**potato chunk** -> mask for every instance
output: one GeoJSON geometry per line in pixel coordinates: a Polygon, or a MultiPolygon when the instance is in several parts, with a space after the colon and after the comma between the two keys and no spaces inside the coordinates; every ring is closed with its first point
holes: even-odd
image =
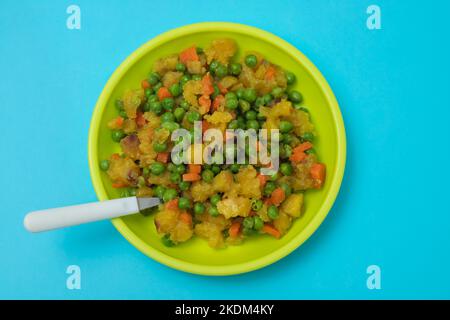
{"type": "Polygon", "coordinates": [[[218,39],[212,41],[210,47],[206,48],[205,51],[207,58],[207,62],[210,63],[214,60],[218,61],[227,66],[231,58],[236,54],[237,48],[235,41],[231,39],[218,39]]]}
{"type": "Polygon", "coordinates": [[[251,208],[251,203],[250,199],[243,197],[232,197],[225,199],[218,202],[217,207],[219,213],[224,215],[227,219],[230,218],[240,216],[245,217],[249,215],[251,208]]]}
{"type": "Polygon", "coordinates": [[[298,217],[300,216],[303,203],[303,198],[304,198],[303,194],[299,193],[301,194],[292,194],[285,200],[281,206],[281,210],[285,212],[292,217],[298,217]]]}

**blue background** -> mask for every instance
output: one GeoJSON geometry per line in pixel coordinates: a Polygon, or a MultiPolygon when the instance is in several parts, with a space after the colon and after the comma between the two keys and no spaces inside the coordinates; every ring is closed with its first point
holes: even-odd
{"type": "Polygon", "coordinates": [[[3,133],[0,162],[1,192],[0,254],[0,298],[131,298],[136,299],[187,298],[450,298],[450,208],[449,203],[450,119],[450,48],[448,44],[450,1],[336,1],[220,1],[220,5],[210,0],[182,1],[73,1],[81,7],[82,30],[67,30],[66,24],[68,1],[3,1],[0,6],[0,110],[3,133]],[[281,261],[264,269],[244,275],[217,278],[192,275],[170,269],[146,257],[129,244],[107,221],[38,235],[27,234],[22,225],[22,217],[30,210],[92,201],[96,200],[87,165],[87,138],[90,119],[96,101],[109,76],[131,52],[153,37],[172,28],[199,21],[229,21],[249,24],[272,32],[296,46],[314,62],[327,78],[339,101],[347,129],[348,160],[342,188],[330,215],[319,229],[303,246],[281,261]],[[382,30],[371,31],[366,28],[366,8],[375,2],[382,9],[382,30]],[[80,265],[82,272],[82,290],[66,290],[66,267],[72,264],[80,265]],[[372,264],[380,265],[382,272],[382,290],[368,290],[366,268],[372,264]]]}

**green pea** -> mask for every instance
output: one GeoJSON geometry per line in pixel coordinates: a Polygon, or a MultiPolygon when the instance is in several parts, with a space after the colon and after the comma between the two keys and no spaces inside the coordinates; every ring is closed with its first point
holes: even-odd
{"type": "Polygon", "coordinates": [[[171,122],[175,121],[175,117],[173,113],[169,112],[166,112],[160,116],[162,117],[160,118],[161,122],[166,122],[170,121],[171,122]]]}
{"type": "Polygon", "coordinates": [[[261,200],[257,199],[256,199],[252,201],[251,206],[253,211],[257,211],[261,210],[262,206],[263,206],[263,202],[261,200]]]}
{"type": "Polygon", "coordinates": [[[142,170],[143,172],[143,176],[146,177],[149,175],[150,171],[148,167],[144,167],[142,170]]]}
{"type": "Polygon", "coordinates": [[[109,168],[110,164],[109,160],[105,160],[107,159],[100,161],[100,164],[99,165],[101,170],[103,171],[107,171],[109,168]]]}
{"type": "Polygon", "coordinates": [[[167,188],[164,192],[163,194],[163,198],[162,198],[164,202],[167,202],[177,197],[177,192],[176,190],[171,188],[167,188]]]}
{"type": "Polygon", "coordinates": [[[185,181],[181,181],[179,184],[179,187],[181,191],[187,191],[190,187],[190,182],[185,181]]]}
{"type": "Polygon", "coordinates": [[[265,105],[264,98],[262,97],[258,97],[255,101],[254,106],[256,110],[259,110],[259,106],[260,107],[265,105]]]}
{"type": "Polygon", "coordinates": [[[277,219],[278,217],[278,209],[275,205],[271,205],[271,207],[270,205],[267,211],[267,215],[269,216],[269,218],[273,219],[277,219]]]}
{"type": "Polygon", "coordinates": [[[174,107],[175,103],[173,98],[168,97],[162,100],[162,106],[165,110],[170,111],[172,111],[174,107]]]}
{"type": "Polygon", "coordinates": [[[194,204],[194,213],[197,214],[203,214],[205,210],[205,207],[203,203],[200,203],[198,202],[194,204]]]}
{"type": "Polygon", "coordinates": [[[287,71],[289,72],[285,72],[285,75],[288,86],[289,85],[293,84],[296,80],[296,77],[294,73],[287,71]]]}
{"type": "Polygon", "coordinates": [[[180,72],[184,72],[186,70],[186,66],[183,63],[179,62],[176,65],[176,70],[180,72]]]}
{"type": "Polygon", "coordinates": [[[260,230],[264,226],[264,222],[263,221],[259,216],[255,216],[254,219],[254,229],[256,230],[260,230]]]}
{"type": "Polygon", "coordinates": [[[161,102],[157,101],[153,101],[149,103],[150,111],[154,112],[156,114],[160,114],[162,111],[162,106],[161,102]]]}
{"type": "Polygon", "coordinates": [[[211,168],[212,172],[216,175],[216,174],[220,173],[221,169],[218,165],[213,165],[211,168]]]}
{"type": "Polygon", "coordinates": [[[151,111],[150,108],[151,110],[150,105],[150,101],[147,101],[143,106],[143,111],[146,112],[151,111]]]}
{"type": "Polygon", "coordinates": [[[273,97],[269,92],[267,95],[266,93],[263,97],[264,103],[264,105],[268,105],[269,104],[273,101],[273,97]]]}
{"type": "Polygon", "coordinates": [[[245,90],[244,88],[240,88],[235,92],[238,99],[243,99],[245,90]]]}
{"type": "Polygon", "coordinates": [[[272,91],[272,96],[276,98],[281,98],[283,96],[284,92],[284,90],[283,89],[279,87],[275,87],[272,91]]]}
{"type": "Polygon", "coordinates": [[[195,111],[192,111],[188,112],[186,116],[187,116],[187,120],[192,123],[196,122],[194,121],[198,121],[202,118],[201,117],[200,113],[199,113],[195,111]]]}
{"type": "Polygon", "coordinates": [[[148,76],[147,80],[148,80],[149,83],[153,86],[157,84],[159,82],[160,78],[159,74],[156,72],[151,72],[148,76]]]}
{"type": "Polygon", "coordinates": [[[142,187],[146,185],[146,181],[144,177],[143,176],[139,176],[138,178],[138,182],[137,183],[138,187],[142,187]]]}
{"type": "Polygon", "coordinates": [[[246,124],[246,128],[248,129],[252,129],[257,130],[259,129],[259,122],[256,120],[248,120],[246,124]]]}
{"type": "Polygon", "coordinates": [[[270,181],[276,181],[279,177],[278,172],[276,172],[270,176],[269,177],[270,181]]]}
{"type": "Polygon", "coordinates": [[[286,144],[282,146],[282,148],[285,155],[285,158],[289,158],[292,154],[292,147],[290,145],[286,144]]]}
{"type": "Polygon", "coordinates": [[[164,152],[166,151],[168,147],[167,143],[163,142],[165,143],[154,142],[153,145],[153,147],[154,151],[159,153],[160,152],[164,152]]]}
{"type": "Polygon", "coordinates": [[[240,166],[239,164],[231,164],[230,167],[230,171],[235,174],[239,172],[240,166]]]}
{"type": "Polygon", "coordinates": [[[226,76],[228,72],[228,71],[227,67],[221,64],[218,64],[220,65],[216,68],[215,73],[217,77],[222,78],[226,76]]]}
{"type": "Polygon", "coordinates": [[[129,191],[129,196],[132,197],[136,196],[136,190],[137,192],[136,188],[130,188],[129,191]]]}
{"type": "Polygon", "coordinates": [[[314,148],[312,148],[305,151],[305,153],[309,155],[311,154],[315,154],[316,152],[314,148]]]}
{"type": "Polygon", "coordinates": [[[314,139],[314,134],[310,132],[307,132],[305,133],[301,136],[302,140],[312,142],[314,139]]]}
{"type": "Polygon", "coordinates": [[[171,121],[166,121],[161,124],[161,127],[166,129],[170,131],[171,132],[175,131],[175,130],[180,128],[180,125],[178,123],[171,121]]]}
{"type": "Polygon", "coordinates": [[[257,116],[257,112],[253,110],[252,110],[245,112],[245,118],[248,120],[256,120],[257,116]]]}
{"type": "Polygon", "coordinates": [[[202,78],[202,76],[198,74],[194,74],[192,77],[192,80],[197,81],[201,80],[202,78]]]}
{"type": "Polygon", "coordinates": [[[174,114],[175,119],[180,122],[183,118],[185,114],[185,110],[183,108],[179,107],[175,109],[173,114],[174,114]]]}
{"type": "Polygon", "coordinates": [[[169,177],[171,182],[176,183],[182,182],[181,181],[181,176],[180,174],[176,172],[172,172],[169,177]]]}
{"type": "Polygon", "coordinates": [[[270,181],[266,183],[264,187],[264,195],[269,196],[273,193],[272,192],[276,189],[276,184],[274,182],[270,181]]]}
{"type": "Polygon", "coordinates": [[[253,235],[255,234],[255,230],[254,229],[250,229],[246,227],[243,227],[242,231],[244,235],[249,236],[253,235]]]}
{"type": "Polygon", "coordinates": [[[156,83],[153,87],[153,90],[156,92],[163,86],[161,82],[156,83]]]}
{"type": "Polygon", "coordinates": [[[161,175],[165,170],[165,165],[159,162],[155,162],[150,165],[150,170],[152,174],[157,175],[161,175]]]}
{"type": "Polygon", "coordinates": [[[280,120],[279,128],[281,133],[286,133],[290,132],[293,128],[294,127],[292,123],[288,121],[282,120],[281,122],[280,120]]]}
{"type": "Polygon", "coordinates": [[[294,138],[292,134],[286,133],[284,134],[282,134],[281,139],[285,144],[290,144],[292,142],[294,138]]]}
{"type": "Polygon", "coordinates": [[[288,96],[289,100],[295,103],[299,103],[303,101],[303,97],[301,93],[295,90],[293,90],[289,92],[288,96]]]}
{"type": "Polygon", "coordinates": [[[231,129],[233,129],[234,130],[238,128],[239,126],[238,120],[233,120],[228,124],[228,128],[231,129]]]}
{"type": "Polygon", "coordinates": [[[292,175],[293,171],[293,168],[291,164],[289,163],[282,163],[280,166],[280,170],[283,175],[288,176],[292,175]]]}
{"type": "Polygon", "coordinates": [[[225,105],[226,103],[226,107],[230,109],[236,109],[238,105],[238,100],[236,99],[227,99],[225,105]]]}
{"type": "Polygon", "coordinates": [[[172,247],[176,244],[170,239],[170,236],[166,234],[167,235],[164,235],[161,239],[162,243],[167,247],[172,247]]]}
{"type": "Polygon", "coordinates": [[[243,224],[244,228],[252,229],[254,225],[254,221],[253,217],[246,217],[245,219],[244,217],[243,224]]]}
{"type": "Polygon", "coordinates": [[[289,184],[284,182],[280,184],[280,186],[283,190],[285,194],[286,198],[287,197],[292,194],[292,189],[289,185],[289,184]]]}
{"type": "Polygon", "coordinates": [[[161,185],[156,186],[153,190],[154,192],[154,193],[157,197],[162,199],[163,195],[165,191],[165,187],[161,185]]]}
{"type": "Polygon", "coordinates": [[[174,172],[176,168],[176,165],[174,163],[170,162],[171,163],[167,164],[167,170],[171,172],[174,172]]]}
{"type": "Polygon", "coordinates": [[[123,110],[124,106],[123,101],[120,99],[116,99],[115,102],[115,107],[117,111],[119,111],[123,110]]]}
{"type": "Polygon", "coordinates": [[[216,194],[212,196],[211,195],[210,200],[211,204],[215,206],[221,201],[221,196],[218,194],[216,194]]]}
{"type": "Polygon", "coordinates": [[[265,121],[266,119],[266,118],[262,113],[258,112],[257,116],[257,120],[261,121],[265,121]]]}
{"type": "Polygon", "coordinates": [[[214,177],[214,173],[211,170],[207,169],[205,170],[203,170],[201,174],[203,181],[207,182],[211,182],[212,181],[214,177]]]}
{"type": "Polygon", "coordinates": [[[196,53],[199,54],[203,53],[203,49],[200,47],[196,47],[196,53]]]}
{"type": "Polygon", "coordinates": [[[217,208],[213,206],[211,207],[210,207],[208,211],[211,216],[215,217],[219,215],[219,212],[217,208]]]}
{"type": "Polygon", "coordinates": [[[174,83],[176,84],[171,85],[169,89],[169,91],[172,95],[172,96],[176,97],[180,95],[182,93],[182,89],[179,83],[174,83]]]}
{"type": "Polygon", "coordinates": [[[225,99],[227,100],[232,99],[237,99],[237,97],[235,93],[233,92],[229,92],[225,95],[225,99]]]}
{"type": "Polygon", "coordinates": [[[180,174],[181,174],[185,173],[185,169],[186,170],[184,165],[182,164],[178,164],[180,165],[176,165],[175,173],[176,172],[180,174]]]}
{"type": "Polygon", "coordinates": [[[252,103],[256,100],[257,96],[256,90],[252,88],[246,88],[243,95],[243,99],[244,99],[249,102],[252,103]]]}
{"type": "Polygon", "coordinates": [[[157,101],[159,101],[159,97],[158,99],[157,95],[153,94],[149,96],[147,100],[150,102],[157,101]]]}
{"type": "Polygon", "coordinates": [[[116,142],[120,142],[122,139],[123,138],[125,137],[125,132],[124,134],[123,130],[113,130],[111,133],[112,140],[116,142]]]}
{"type": "Polygon", "coordinates": [[[186,210],[190,208],[191,206],[191,201],[187,198],[184,197],[180,197],[178,201],[178,207],[183,210],[186,210]]]}
{"type": "Polygon", "coordinates": [[[187,111],[188,109],[189,111],[190,105],[186,100],[182,100],[180,103],[180,107],[187,111]]]}
{"type": "Polygon", "coordinates": [[[251,107],[249,102],[245,100],[241,99],[239,101],[239,106],[242,113],[244,113],[250,110],[251,107]]]}
{"type": "Polygon", "coordinates": [[[210,71],[214,73],[218,66],[219,66],[219,62],[215,60],[213,60],[209,66],[210,71]]]}
{"type": "Polygon", "coordinates": [[[211,96],[212,99],[214,99],[220,94],[221,94],[219,87],[215,84],[213,86],[213,90],[214,90],[212,95],[211,96]]]}
{"type": "Polygon", "coordinates": [[[240,63],[233,63],[231,64],[230,64],[229,68],[230,74],[237,76],[241,73],[242,69],[242,67],[240,63]]]}
{"type": "Polygon", "coordinates": [[[153,91],[152,89],[148,88],[146,90],[145,88],[144,94],[145,92],[145,96],[147,97],[147,100],[149,96],[152,95],[153,91]]]}
{"type": "Polygon", "coordinates": [[[188,74],[187,74],[183,75],[180,79],[180,84],[183,88],[184,86],[191,78],[188,74]]]}
{"type": "Polygon", "coordinates": [[[257,65],[257,57],[255,55],[251,54],[245,57],[245,63],[248,67],[253,68],[257,65]]]}

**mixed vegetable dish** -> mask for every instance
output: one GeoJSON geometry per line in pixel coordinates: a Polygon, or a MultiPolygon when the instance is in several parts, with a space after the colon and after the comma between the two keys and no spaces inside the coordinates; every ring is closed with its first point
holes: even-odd
{"type": "Polygon", "coordinates": [[[113,188],[120,188],[122,197],[135,196],[141,197],[154,196],[161,198],[162,204],[156,210],[154,219],[156,228],[166,246],[172,246],[187,241],[195,235],[207,240],[211,247],[218,248],[241,243],[246,238],[260,233],[279,238],[286,233],[295,219],[301,217],[305,190],[322,188],[325,181],[325,165],[319,162],[313,143],[316,134],[307,108],[302,106],[303,98],[301,93],[289,87],[298,80],[293,73],[283,69],[256,52],[246,52],[240,60],[235,59],[238,47],[233,39],[216,39],[204,48],[193,46],[175,54],[157,60],[147,78],[141,81],[140,88],[127,90],[115,103],[118,115],[108,123],[112,139],[120,145],[121,151],[100,162],[100,168],[109,176],[113,188]],[[201,121],[203,130],[215,127],[223,132],[227,129],[278,129],[280,133],[279,146],[280,163],[278,172],[270,176],[260,174],[262,164],[173,164],[170,152],[174,146],[170,133],[181,127],[192,132],[195,121],[201,121]]]}

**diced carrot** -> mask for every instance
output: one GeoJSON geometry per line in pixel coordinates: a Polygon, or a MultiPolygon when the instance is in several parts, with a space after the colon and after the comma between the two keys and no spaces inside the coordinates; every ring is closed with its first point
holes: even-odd
{"type": "Polygon", "coordinates": [[[265,73],[265,79],[268,80],[273,80],[275,78],[276,70],[274,66],[270,65],[267,69],[265,73]]]}
{"type": "Polygon", "coordinates": [[[210,126],[209,127],[209,122],[208,122],[205,120],[203,120],[202,123],[202,133],[203,133],[207,130],[208,130],[210,126]]]}
{"type": "Polygon", "coordinates": [[[210,95],[214,92],[213,82],[212,78],[208,72],[202,79],[202,87],[203,95],[209,96],[210,95]]]}
{"type": "Polygon", "coordinates": [[[196,51],[196,47],[194,46],[191,47],[186,49],[180,53],[179,57],[181,62],[184,64],[189,61],[199,61],[199,59],[198,55],[196,51]]]}
{"type": "Polygon", "coordinates": [[[148,80],[145,79],[141,81],[141,85],[142,89],[147,89],[151,87],[150,82],[149,84],[148,80]]]}
{"type": "Polygon", "coordinates": [[[127,185],[121,182],[116,182],[118,183],[112,183],[112,187],[115,188],[123,188],[127,186],[127,185]]]}
{"type": "Polygon", "coordinates": [[[257,177],[259,180],[260,186],[263,187],[264,187],[265,183],[266,185],[267,180],[267,176],[260,174],[259,173],[257,177]]]}
{"type": "Polygon", "coordinates": [[[199,174],[195,173],[185,173],[187,174],[183,174],[182,179],[183,177],[183,181],[191,182],[200,180],[201,178],[201,176],[199,174]]]}
{"type": "Polygon", "coordinates": [[[299,145],[295,148],[294,147],[293,151],[298,150],[302,151],[303,152],[312,148],[313,147],[312,143],[307,141],[308,142],[305,142],[299,145]]]}
{"type": "Polygon", "coordinates": [[[228,90],[219,83],[217,85],[219,89],[219,91],[223,94],[229,93],[228,92],[228,90]]]}
{"type": "Polygon", "coordinates": [[[229,229],[229,235],[234,238],[238,236],[239,234],[241,225],[240,222],[234,222],[229,229]]]}
{"type": "Polygon", "coordinates": [[[168,162],[170,153],[168,152],[161,152],[157,154],[156,160],[159,162],[166,163],[168,162]]]}
{"type": "Polygon", "coordinates": [[[264,224],[262,231],[273,236],[278,239],[279,238],[281,237],[281,234],[276,228],[269,224],[264,224]]]}
{"type": "Polygon", "coordinates": [[[197,164],[188,164],[188,172],[191,173],[200,174],[201,170],[201,165],[197,164]]]}
{"type": "Polygon", "coordinates": [[[117,153],[115,153],[111,155],[111,159],[113,160],[117,160],[120,159],[120,155],[117,153]]]}
{"type": "Polygon", "coordinates": [[[183,213],[180,213],[179,217],[181,221],[185,222],[187,224],[191,225],[192,223],[192,217],[189,213],[185,212],[181,212],[183,213]]]}
{"type": "Polygon", "coordinates": [[[297,163],[302,161],[308,156],[305,153],[299,150],[298,149],[295,153],[293,150],[293,152],[289,159],[293,162],[297,163]]]}
{"type": "Polygon", "coordinates": [[[284,201],[285,197],[285,193],[283,189],[279,187],[280,188],[276,188],[272,193],[270,198],[270,202],[275,205],[278,206],[284,201]]]}
{"type": "Polygon", "coordinates": [[[178,198],[174,198],[176,199],[173,199],[169,201],[165,204],[165,208],[171,210],[177,210],[179,209],[178,204],[178,198]]]}
{"type": "Polygon", "coordinates": [[[172,96],[168,89],[166,87],[162,87],[158,89],[157,94],[159,101],[161,101],[166,98],[170,98],[172,96]]]}
{"type": "Polygon", "coordinates": [[[124,118],[123,118],[120,116],[119,115],[116,119],[116,123],[117,127],[122,127],[122,126],[124,122],[124,118]]]}
{"type": "Polygon", "coordinates": [[[145,118],[143,117],[143,113],[141,112],[137,112],[136,115],[136,120],[135,120],[137,125],[139,126],[137,127],[143,127],[146,123],[147,122],[145,118]]]}
{"type": "Polygon", "coordinates": [[[311,166],[310,171],[311,176],[314,180],[314,187],[316,188],[320,188],[323,184],[325,180],[326,170],[326,168],[324,164],[320,163],[316,163],[311,166]]]}
{"type": "Polygon", "coordinates": [[[211,106],[211,101],[209,96],[207,95],[202,95],[198,100],[199,104],[204,108],[204,110],[206,113],[210,111],[209,110],[211,106]]]}
{"type": "Polygon", "coordinates": [[[223,95],[219,95],[217,96],[216,96],[213,102],[212,107],[213,105],[213,110],[218,110],[219,106],[222,104],[225,99],[223,95]]]}

